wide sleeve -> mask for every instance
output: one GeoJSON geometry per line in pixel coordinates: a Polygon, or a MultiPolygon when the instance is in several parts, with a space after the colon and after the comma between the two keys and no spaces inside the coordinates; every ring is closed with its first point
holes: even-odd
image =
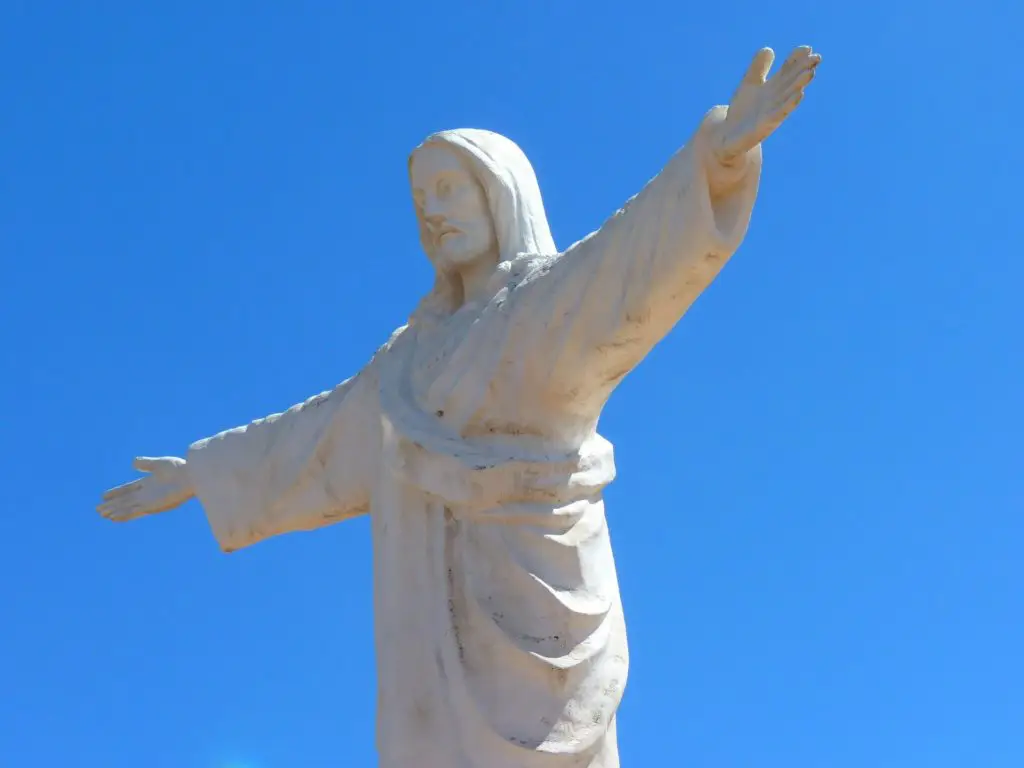
{"type": "Polygon", "coordinates": [[[231,552],[277,534],[313,529],[367,512],[369,508],[371,483],[377,454],[373,447],[379,439],[379,422],[373,371],[368,369],[337,387],[282,412],[194,443],[186,456],[191,482],[221,549],[231,552]]]}
{"type": "Polygon", "coordinates": [[[725,118],[725,107],[711,109],[690,142],[674,155],[662,171],[600,228],[528,277],[512,300],[514,335],[530,344],[523,352],[555,396],[572,397],[578,407],[600,408],[616,384],[665,336],[734,253],[746,233],[758,187],[761,164],[760,146],[748,152],[733,169],[709,166],[716,161],[708,145],[710,129],[725,118]],[[730,176],[730,185],[713,196],[708,181],[709,170],[730,176]]]}

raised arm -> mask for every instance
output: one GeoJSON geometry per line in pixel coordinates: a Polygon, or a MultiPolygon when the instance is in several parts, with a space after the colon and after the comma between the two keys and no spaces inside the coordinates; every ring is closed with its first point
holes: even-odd
{"type": "Polygon", "coordinates": [[[808,48],[797,48],[777,74],[767,79],[773,56],[769,49],[760,50],[728,106],[711,109],[690,141],[644,189],[594,233],[570,247],[553,263],[544,278],[526,282],[520,294],[519,324],[533,327],[533,338],[543,338],[537,364],[548,373],[552,388],[599,408],[612,389],[676,323],[737,249],[746,233],[758,186],[761,164],[761,141],[781,124],[799,102],[820,58],[808,48]]]}
{"type": "Polygon", "coordinates": [[[308,530],[360,514],[368,510],[374,451],[372,445],[378,436],[374,414],[378,413],[372,367],[339,386],[280,413],[200,441],[190,446],[186,458],[138,459],[135,467],[150,474],[107,492],[98,511],[111,520],[122,521],[170,509],[195,496],[202,503],[219,544],[228,552],[271,536],[293,531],[308,530]]]}

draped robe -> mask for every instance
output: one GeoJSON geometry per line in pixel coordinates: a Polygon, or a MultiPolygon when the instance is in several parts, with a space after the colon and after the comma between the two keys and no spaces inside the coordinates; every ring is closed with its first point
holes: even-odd
{"type": "Polygon", "coordinates": [[[760,175],[760,149],[749,151],[729,191],[712,200],[707,181],[707,128],[724,117],[717,107],[657,177],[593,234],[561,253],[519,253],[503,259],[490,281],[489,297],[429,322],[414,320],[398,330],[359,375],[285,412],[201,441],[190,447],[186,464],[220,546],[229,552],[277,534],[315,528],[362,514],[371,514],[378,683],[377,747],[382,768],[613,768],[619,765],[614,724],[629,668],[626,635],[602,494],[615,475],[612,447],[596,430],[598,416],[613,388],[672,327],[732,254],[746,233],[760,175]]]}

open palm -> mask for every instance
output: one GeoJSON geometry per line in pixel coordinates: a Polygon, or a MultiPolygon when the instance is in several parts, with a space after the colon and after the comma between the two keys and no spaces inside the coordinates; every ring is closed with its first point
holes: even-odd
{"type": "Polygon", "coordinates": [[[768,79],[775,53],[769,48],[764,48],[756,54],[750,67],[730,101],[726,118],[720,126],[716,139],[716,152],[720,160],[726,163],[758,145],[781,125],[802,100],[806,87],[813,78],[821,57],[808,46],[802,46],[795,49],[776,73],[768,79]]]}
{"type": "Polygon", "coordinates": [[[114,522],[123,522],[169,510],[184,503],[194,495],[189,479],[185,460],[177,457],[139,458],[134,461],[135,469],[147,473],[145,476],[107,491],[98,509],[100,514],[114,522]]]}

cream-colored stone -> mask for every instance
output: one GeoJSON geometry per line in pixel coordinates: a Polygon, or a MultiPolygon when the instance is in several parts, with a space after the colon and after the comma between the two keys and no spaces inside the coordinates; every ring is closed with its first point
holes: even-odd
{"type": "Polygon", "coordinates": [[[108,492],[99,512],[118,522],[163,511],[198,496],[222,549],[231,551],[283,533],[316,528],[368,512],[372,518],[378,670],[378,747],[381,768],[612,768],[618,765],[615,723],[629,668],[626,633],[601,493],[615,473],[611,445],[596,432],[599,415],[612,390],[670,329],[731,257],[746,233],[761,170],[761,142],[795,109],[820,59],[807,48],[799,48],[770,80],[771,51],[759,52],[729,106],[711,109],[690,141],[642,191],[594,233],[559,254],[552,240],[534,172],[520,148],[504,137],[476,129],[434,134],[412,153],[409,170],[423,247],[436,268],[436,284],[404,325],[356,377],[289,410],[195,443],[183,458],[137,459],[144,477],[108,492]]]}

